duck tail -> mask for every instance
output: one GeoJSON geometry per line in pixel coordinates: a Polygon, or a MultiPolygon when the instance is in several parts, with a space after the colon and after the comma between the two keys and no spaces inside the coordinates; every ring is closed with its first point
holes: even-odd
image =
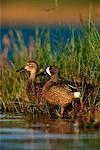
{"type": "Polygon", "coordinates": [[[80,92],[74,92],[74,98],[80,98],[81,94],[80,92]]]}

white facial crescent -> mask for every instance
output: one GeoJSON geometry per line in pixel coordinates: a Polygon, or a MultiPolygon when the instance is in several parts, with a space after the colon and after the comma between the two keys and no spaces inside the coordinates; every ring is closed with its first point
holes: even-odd
{"type": "Polygon", "coordinates": [[[46,68],[46,71],[49,76],[51,76],[50,70],[50,66],[46,68]]]}

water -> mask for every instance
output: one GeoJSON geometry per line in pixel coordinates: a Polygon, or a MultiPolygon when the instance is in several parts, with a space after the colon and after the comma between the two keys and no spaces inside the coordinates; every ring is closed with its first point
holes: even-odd
{"type": "Polygon", "coordinates": [[[99,150],[100,148],[100,129],[99,131],[95,130],[83,130],[85,131],[79,130],[80,129],[76,126],[75,126],[73,122],[68,120],[59,119],[55,120],[49,119],[33,119],[19,115],[19,116],[0,115],[0,149],[5,150],[55,150],[82,150],[99,150]]]}
{"type": "MultiPolygon", "coordinates": [[[[51,26],[38,26],[39,35],[41,40],[41,45],[43,48],[45,41],[45,36],[48,30],[49,32],[50,38],[50,42],[52,51],[56,51],[57,50],[65,47],[66,43],[66,42],[71,40],[72,32],[72,27],[67,25],[61,25],[63,26],[57,25],[53,26],[53,25],[51,26]]],[[[29,48],[30,42],[30,38],[33,38],[35,42],[36,40],[36,34],[37,26],[33,26],[32,25],[28,26],[1,26],[0,29],[0,52],[2,52],[5,47],[5,45],[3,43],[3,38],[4,36],[8,36],[10,39],[10,32],[13,32],[13,40],[11,40],[11,44],[15,44],[12,42],[15,42],[15,40],[17,45],[20,49],[20,40],[19,42],[18,37],[16,31],[20,31],[22,33],[24,42],[27,48],[29,48]]],[[[75,34],[76,40],[78,36],[83,37],[83,31],[82,26],[74,26],[75,32],[75,34]]]]}

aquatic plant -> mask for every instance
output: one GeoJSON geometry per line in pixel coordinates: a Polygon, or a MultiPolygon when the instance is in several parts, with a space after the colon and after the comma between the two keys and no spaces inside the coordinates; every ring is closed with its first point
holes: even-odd
{"type": "MultiPolygon", "coordinates": [[[[19,44],[19,47],[15,41],[12,46],[14,50],[13,55],[14,62],[12,67],[8,59],[7,58],[3,59],[4,55],[0,54],[1,60],[2,58],[2,63],[0,63],[0,111],[3,112],[18,112],[31,113],[33,116],[42,115],[50,116],[51,114],[52,107],[49,105],[45,103],[41,106],[37,106],[35,102],[31,102],[27,99],[27,95],[25,93],[25,83],[27,79],[28,75],[27,73],[23,74],[16,73],[16,70],[20,67],[25,64],[27,60],[33,59],[38,62],[40,68],[44,68],[48,66],[49,65],[56,65],[61,68],[60,69],[62,78],[67,80],[76,82],[81,82],[82,84],[81,93],[82,97],[82,101],[84,108],[84,114],[85,115],[81,114],[86,117],[86,115],[92,117],[93,117],[93,112],[92,114],[91,108],[95,109],[95,107],[100,107],[98,82],[100,78],[99,73],[99,55],[100,47],[99,43],[100,41],[100,37],[97,29],[95,25],[92,21],[89,21],[89,22],[88,26],[82,24],[82,28],[84,32],[84,35],[82,39],[79,34],[76,40],[75,33],[75,28],[73,27],[69,27],[69,28],[71,35],[71,41],[66,41],[65,47],[61,48],[62,42],[58,43],[59,46],[60,44],[60,50],[59,48],[57,52],[52,52],[50,40],[50,29],[48,28],[45,35],[44,42],[44,46],[41,46],[40,32],[37,26],[36,31],[36,41],[35,41],[31,38],[30,37],[30,41],[31,39],[29,47],[26,46],[23,36],[21,32],[15,29],[19,44]],[[92,84],[96,85],[94,86],[96,87],[90,90],[88,95],[84,97],[85,89],[85,83],[92,84]],[[91,110],[91,114],[90,116],[90,112],[91,110]]],[[[73,118],[73,116],[76,116],[76,112],[79,110],[78,105],[77,106],[70,110],[65,117],[73,118]]],[[[42,77],[41,76],[40,81],[44,83],[45,79],[46,78],[42,77]]],[[[55,115],[58,115],[59,110],[60,109],[56,108],[55,115]]],[[[61,29],[59,25],[59,33],[61,29]]],[[[6,44],[4,48],[8,48],[6,44]]],[[[10,45],[9,48],[11,48],[10,45]]]]}

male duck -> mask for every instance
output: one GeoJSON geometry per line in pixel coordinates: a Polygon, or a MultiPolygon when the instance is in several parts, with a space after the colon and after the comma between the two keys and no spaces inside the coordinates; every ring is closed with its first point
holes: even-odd
{"type": "Polygon", "coordinates": [[[80,98],[80,93],[79,91],[75,92],[72,91],[66,84],[60,83],[58,82],[59,76],[59,71],[58,67],[47,67],[46,69],[47,75],[48,73],[51,77],[50,80],[45,83],[42,90],[43,97],[51,104],[60,106],[61,108],[61,115],[63,116],[64,111],[64,107],[68,104],[72,102],[74,99],[79,98],[80,98]]]}

